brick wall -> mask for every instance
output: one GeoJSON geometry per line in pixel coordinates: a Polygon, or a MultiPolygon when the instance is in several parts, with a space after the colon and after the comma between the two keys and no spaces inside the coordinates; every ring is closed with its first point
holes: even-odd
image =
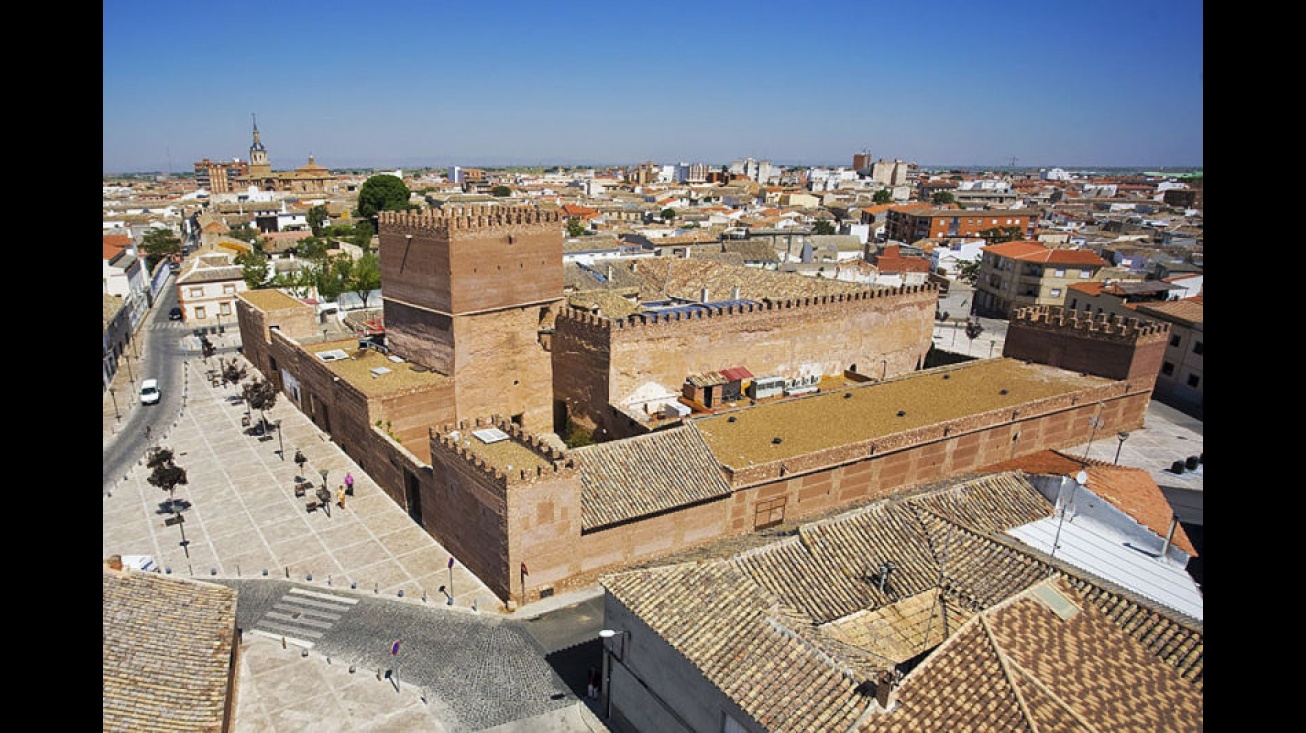
{"type": "Polygon", "coordinates": [[[687,375],[743,365],[756,376],[779,374],[787,378],[855,372],[879,379],[920,369],[932,338],[937,289],[934,285],[906,286],[887,292],[815,298],[770,305],[735,307],[686,316],[611,321],[567,308],[559,313],[554,333],[555,399],[564,400],[580,423],[601,426],[608,436],[629,435],[627,420],[607,408],[609,402],[619,403],[650,380],[678,393],[687,375]]]}
{"type": "Polygon", "coordinates": [[[1108,313],[1093,315],[1087,312],[1044,306],[1016,309],[1009,322],[1002,355],[1114,379],[1154,382],[1163,362],[1170,324],[1146,319],[1126,318],[1108,313]]]}

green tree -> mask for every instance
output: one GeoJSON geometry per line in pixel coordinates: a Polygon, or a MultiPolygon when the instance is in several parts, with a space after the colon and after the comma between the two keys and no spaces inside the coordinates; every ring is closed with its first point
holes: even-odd
{"type": "Polygon", "coordinates": [[[256,289],[266,287],[269,281],[268,272],[269,257],[259,250],[256,249],[238,254],[233,260],[242,267],[242,277],[250,289],[256,289]]]}
{"type": "Polygon", "coordinates": [[[885,204],[893,202],[893,196],[891,191],[887,189],[881,189],[874,192],[872,196],[872,202],[875,204],[885,204]]]}
{"type": "Polygon", "coordinates": [[[287,290],[295,297],[309,297],[317,281],[316,271],[320,266],[311,264],[302,264],[299,268],[286,272],[278,272],[270,282],[271,287],[279,288],[287,290]]]}
{"type": "Polygon", "coordinates": [[[938,191],[933,194],[931,198],[932,203],[939,206],[956,203],[956,197],[952,192],[946,191],[938,191]]]}
{"type": "Polygon", "coordinates": [[[329,213],[326,205],[317,205],[310,208],[306,215],[306,219],[314,237],[321,237],[326,224],[329,222],[329,213]]]}
{"type": "Polygon", "coordinates": [[[259,231],[253,228],[248,224],[241,224],[229,230],[228,235],[232,238],[257,246],[261,238],[259,231]]]}
{"type": "Polygon", "coordinates": [[[990,245],[1000,243],[1022,239],[1024,236],[1024,232],[1022,228],[1018,226],[1002,226],[979,231],[978,235],[986,240],[990,245]]]}
{"type": "Polygon", "coordinates": [[[817,235],[832,235],[836,233],[833,223],[828,220],[823,219],[815,221],[813,228],[813,233],[817,235]]]}
{"type": "Polygon", "coordinates": [[[354,226],[351,234],[347,237],[347,241],[358,246],[366,251],[371,249],[371,241],[376,232],[376,230],[371,221],[360,221],[354,226]]]}
{"type": "Polygon", "coordinates": [[[676,219],[676,211],[672,208],[666,208],[660,212],[661,219],[669,221],[676,219]]]}
{"type": "Polygon", "coordinates": [[[964,332],[968,339],[973,343],[974,339],[978,337],[985,329],[976,317],[967,322],[964,332]]]}
{"type": "Polygon", "coordinates": [[[312,236],[299,241],[295,247],[295,253],[297,257],[315,262],[319,262],[325,260],[327,256],[328,246],[327,240],[321,236],[312,236]]]}
{"type": "Polygon", "coordinates": [[[570,237],[580,237],[587,233],[587,226],[578,218],[572,218],[567,221],[566,228],[566,234],[570,237]]]}
{"type": "Polygon", "coordinates": [[[246,374],[246,369],[242,366],[233,358],[228,364],[222,367],[221,374],[223,385],[235,385],[245,378],[246,374]]]}
{"type": "Polygon", "coordinates": [[[957,270],[958,275],[958,279],[973,286],[978,279],[980,266],[980,261],[978,260],[967,261],[959,263],[957,270]]]}
{"type": "Polygon", "coordinates": [[[171,230],[163,228],[152,228],[145,233],[140,244],[140,248],[146,255],[149,260],[148,264],[151,268],[156,263],[170,256],[181,252],[181,241],[171,230]]]}
{"type": "Polygon", "coordinates": [[[350,275],[349,285],[351,290],[363,301],[363,306],[367,308],[370,292],[380,287],[381,283],[379,256],[375,253],[370,251],[363,254],[353,265],[350,275]]]}
{"type": "Polygon", "coordinates": [[[511,196],[512,192],[508,186],[503,185],[499,185],[492,188],[490,192],[492,196],[501,198],[511,196]]]}
{"type": "Polygon", "coordinates": [[[399,177],[388,174],[369,177],[359,189],[357,214],[363,218],[373,220],[380,211],[401,211],[409,208],[410,191],[399,177]]]}

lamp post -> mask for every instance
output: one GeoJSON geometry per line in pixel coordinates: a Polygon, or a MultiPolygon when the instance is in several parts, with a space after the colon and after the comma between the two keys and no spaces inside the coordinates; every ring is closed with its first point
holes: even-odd
{"type": "Polygon", "coordinates": [[[123,361],[127,366],[128,371],[129,375],[129,380],[132,386],[133,392],[135,391],[134,375],[130,363],[130,357],[124,352],[122,357],[123,361]]]}
{"type": "Polygon", "coordinates": [[[282,421],[279,417],[275,422],[277,433],[279,447],[278,452],[280,458],[284,463],[284,447],[281,432],[281,425],[282,421]]]}
{"type": "Polygon", "coordinates": [[[1118,465],[1120,455],[1123,444],[1129,437],[1129,433],[1125,431],[1122,431],[1117,433],[1118,446],[1113,463],[1113,465],[1118,465]]]}
{"type": "Polygon", "coordinates": [[[120,422],[120,418],[121,419],[118,406],[116,402],[115,389],[112,385],[108,389],[115,408],[115,416],[116,420],[120,422]]]}
{"type": "MultiPolygon", "coordinates": [[[[605,720],[611,717],[611,696],[610,683],[612,651],[605,640],[604,647],[601,694],[605,720]]],[[[602,629],[599,633],[600,637],[606,640],[616,636],[621,636],[620,653],[617,660],[624,662],[625,639],[631,633],[627,630],[602,629]]]]}
{"type": "Polygon", "coordinates": [[[1069,500],[1061,505],[1059,520],[1050,553],[1050,557],[1055,557],[1055,553],[1059,546],[1059,538],[1067,509],[1073,502],[1079,486],[1086,484],[1087,478],[1087,474],[1085,470],[1081,469],[1074,477],[1070,477],[1074,482],[1069,500]]]}

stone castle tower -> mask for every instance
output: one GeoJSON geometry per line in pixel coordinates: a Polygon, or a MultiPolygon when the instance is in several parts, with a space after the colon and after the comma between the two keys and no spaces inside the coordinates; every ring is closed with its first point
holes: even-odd
{"type": "Polygon", "coordinates": [[[1009,322],[1002,356],[1030,361],[1116,380],[1140,380],[1153,384],[1162,366],[1170,325],[1145,319],[1127,318],[1105,313],[1095,315],[1054,306],[1036,306],[1015,309],[1009,322]]]}
{"type": "Polygon", "coordinates": [[[559,212],[542,212],[530,206],[481,205],[434,212],[381,212],[378,218],[379,256],[384,289],[382,302],[387,346],[397,355],[451,378],[455,414],[460,420],[499,414],[532,432],[552,431],[552,363],[544,336],[563,297],[562,228],[559,212]]]}

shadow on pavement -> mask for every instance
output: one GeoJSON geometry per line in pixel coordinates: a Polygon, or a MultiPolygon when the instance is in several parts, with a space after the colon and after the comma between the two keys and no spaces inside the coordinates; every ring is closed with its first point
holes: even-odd
{"type": "Polygon", "coordinates": [[[584,701],[597,711],[598,700],[587,699],[587,687],[590,668],[601,671],[603,648],[602,639],[597,637],[590,640],[546,655],[545,659],[576,697],[584,701]]]}

